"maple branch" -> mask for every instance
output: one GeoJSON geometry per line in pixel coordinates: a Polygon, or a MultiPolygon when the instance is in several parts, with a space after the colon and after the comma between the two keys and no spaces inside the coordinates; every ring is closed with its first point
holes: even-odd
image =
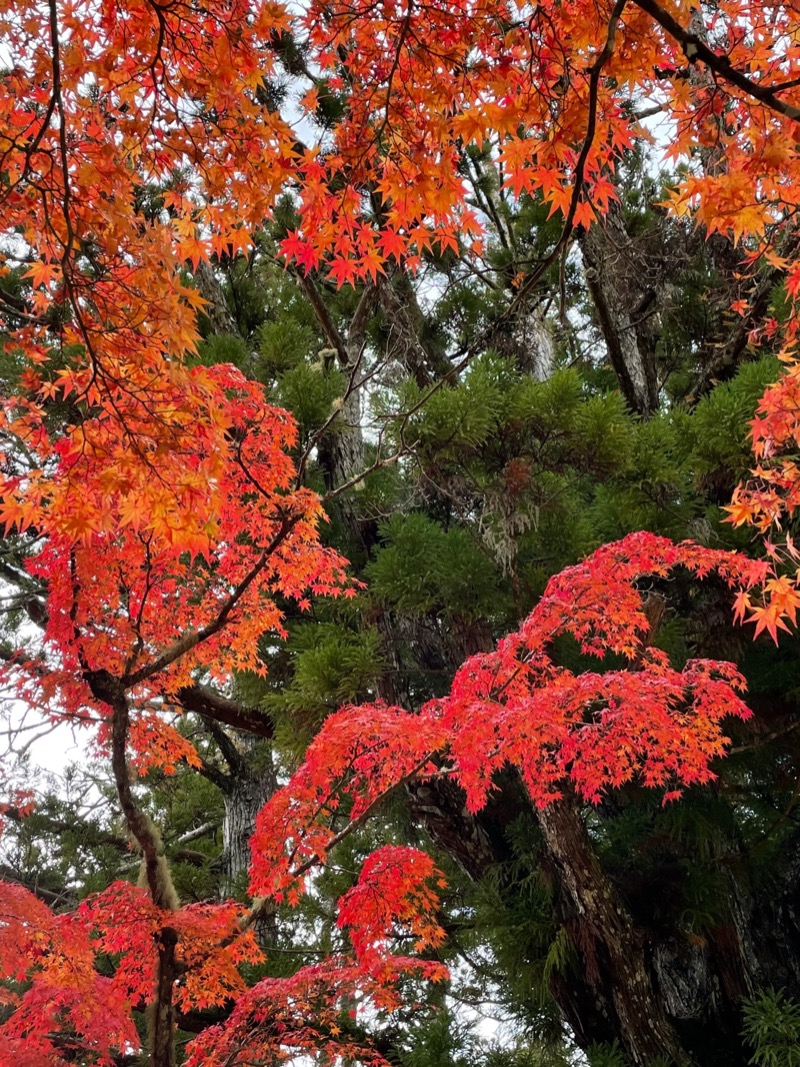
{"type": "Polygon", "coordinates": [[[631,0],[635,5],[648,14],[672,37],[680,44],[689,63],[694,64],[700,61],[727,83],[736,87],[771,110],[795,121],[800,121],[800,108],[779,99],[776,94],[794,86],[796,82],[766,86],[754,81],[734,66],[726,55],[713,51],[704,40],[683,26],[655,0],[631,0]]]}
{"type": "Polygon", "coordinates": [[[182,687],[176,694],[177,701],[185,710],[197,713],[204,718],[268,739],[273,737],[274,732],[272,723],[268,716],[254,708],[248,708],[231,699],[199,685],[182,687]]]}
{"type": "Polygon", "coordinates": [[[609,20],[605,44],[589,71],[589,90],[587,124],[586,134],[575,166],[573,190],[561,233],[555,245],[532,274],[527,277],[506,312],[504,318],[512,317],[520,307],[526,296],[549,268],[569,240],[573,231],[574,220],[583,190],[585,166],[592,147],[596,130],[600,78],[603,69],[613,52],[618,24],[628,0],[617,0],[609,20]]]}
{"type": "Polygon", "coordinates": [[[241,598],[267,565],[271,556],[286,538],[302,516],[298,514],[291,517],[284,517],[280,528],[251,569],[237,585],[225,601],[213,620],[198,630],[188,632],[153,660],[135,672],[126,674],[120,681],[126,690],[149,679],[170,666],[189,652],[224,628],[230,615],[241,598]]]}
{"type": "Polygon", "coordinates": [[[59,143],[61,159],[62,180],[64,184],[63,193],[62,208],[66,231],[66,238],[62,260],[62,267],[66,281],[68,262],[72,249],[74,238],[71,216],[71,197],[69,171],[66,118],[62,94],[60,51],[60,43],[58,29],[58,9],[57,0],[49,0],[51,46],[52,50],[52,71],[53,77],[52,100],[59,112],[59,143]]]}
{"type": "MultiPolygon", "coordinates": [[[[146,878],[151,897],[157,908],[169,912],[178,910],[179,902],[164,851],[163,842],[153,822],[137,805],[131,786],[127,760],[127,742],[129,726],[129,706],[123,682],[103,670],[84,673],[93,694],[112,708],[111,733],[111,761],[117,793],[127,825],[142,851],[146,878]]],[[[166,924],[153,934],[157,952],[156,980],[150,1017],[148,1021],[152,1052],[151,1067],[174,1067],[174,1035],[175,1015],[173,999],[176,973],[176,952],[178,932],[166,924]]]]}
{"type": "MultiPolygon", "coordinates": [[[[403,786],[415,779],[419,773],[436,755],[436,749],[425,755],[413,768],[395,782],[387,787],[384,791],[370,802],[361,814],[353,819],[330,839],[326,845],[325,854],[329,852],[367,821],[376,809],[390,796],[403,786]]],[[[323,861],[324,857],[315,856],[306,861],[292,872],[294,877],[300,877],[318,863],[323,861]]]]}
{"type": "Polygon", "coordinates": [[[383,120],[376,130],[375,136],[376,140],[380,139],[390,120],[390,109],[394,78],[399,67],[401,56],[411,29],[412,16],[414,12],[413,0],[407,0],[407,7],[404,15],[391,66],[386,82],[386,91],[383,120]]]}
{"type": "MultiPolygon", "coordinates": [[[[365,823],[382,803],[395,792],[412,781],[419,773],[436,755],[436,750],[428,753],[409,771],[395,782],[388,786],[366,806],[364,810],[337,833],[326,843],[324,854],[316,853],[290,872],[290,877],[299,878],[319,864],[324,863],[328,853],[365,823]]],[[[271,897],[257,897],[250,909],[239,921],[243,933],[268,912],[274,905],[271,897]]]]}
{"type": "Polygon", "coordinates": [[[157,907],[172,910],[177,906],[177,899],[166,864],[163,846],[157,831],[150,819],[138,806],[132,791],[127,760],[127,742],[130,720],[130,711],[124,684],[105,670],[86,672],[86,680],[94,696],[112,708],[111,739],[111,758],[113,774],[120,803],[126,823],[142,852],[148,886],[153,900],[157,907]]]}

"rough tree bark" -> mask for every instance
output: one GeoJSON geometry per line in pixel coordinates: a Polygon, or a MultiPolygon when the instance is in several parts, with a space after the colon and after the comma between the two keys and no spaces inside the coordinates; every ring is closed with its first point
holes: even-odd
{"type": "Polygon", "coordinates": [[[556,352],[552,333],[543,313],[542,305],[532,298],[520,307],[510,320],[504,323],[502,329],[493,331],[493,341],[500,353],[512,357],[520,373],[529,375],[537,381],[542,382],[547,381],[552,375],[555,369],[556,352]]]}
{"type": "Polygon", "coordinates": [[[619,204],[612,202],[607,215],[582,235],[581,244],[585,267],[585,276],[611,363],[619,381],[621,390],[631,409],[644,417],[652,415],[658,408],[658,384],[655,351],[644,346],[641,325],[652,311],[652,302],[656,296],[655,291],[641,285],[631,265],[625,263],[630,241],[619,204]]]}
{"type": "Polygon", "coordinates": [[[203,312],[208,319],[215,334],[227,334],[238,336],[239,332],[238,326],[227,305],[221,285],[210,264],[200,259],[194,273],[194,282],[199,293],[207,302],[203,312]]]}
{"type": "Polygon", "coordinates": [[[609,988],[622,1042],[634,1064],[643,1066],[665,1056],[681,1067],[692,1063],[692,1059],[682,1048],[677,1035],[665,1012],[663,999],[656,988],[644,952],[644,937],[635,927],[631,916],[613,884],[603,870],[589,839],[574,798],[567,796],[538,812],[538,819],[549,853],[554,860],[564,888],[570,898],[580,925],[581,948],[590,985],[595,972],[598,989],[609,988]]]}
{"type": "MultiPolygon", "coordinates": [[[[362,388],[360,381],[364,374],[364,355],[367,327],[378,294],[374,285],[366,285],[345,336],[340,332],[311,276],[297,275],[298,284],[307,298],[339,368],[346,377],[346,390],[328,430],[318,442],[317,457],[329,492],[335,492],[355,482],[366,467],[365,446],[362,423],[362,388]]],[[[343,494],[335,498],[332,509],[338,513],[353,545],[364,546],[364,532],[360,515],[352,494],[343,494]]]]}
{"type": "Polygon", "coordinates": [[[255,816],[277,789],[277,780],[270,745],[242,734],[237,743],[239,759],[236,771],[230,775],[227,788],[223,792],[225,815],[223,826],[223,859],[224,895],[242,892],[246,887],[246,878],[250,862],[250,839],[255,829],[255,816]]]}
{"type": "Polygon", "coordinates": [[[438,379],[446,378],[452,371],[452,365],[437,345],[424,342],[422,335],[424,330],[425,318],[412,283],[407,274],[397,271],[389,279],[381,284],[378,291],[379,302],[383,317],[384,350],[387,362],[396,362],[420,388],[425,388],[438,379]]]}

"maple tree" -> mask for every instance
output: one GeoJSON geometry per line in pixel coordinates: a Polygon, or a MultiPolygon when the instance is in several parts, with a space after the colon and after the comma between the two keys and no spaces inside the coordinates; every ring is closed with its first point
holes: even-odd
{"type": "MultiPolygon", "coordinates": [[[[293,420],[234,368],[197,365],[197,316],[207,305],[181,272],[246,250],[288,189],[297,215],[279,244],[284,260],[339,285],[365,279],[371,291],[394,266],[414,270],[435,254],[482,255],[482,225],[459,170],[462,146],[490,144],[509,195],[538,194],[563,227],[544,258],[513,279],[515,308],[572,240],[614,204],[616,163],[643,133],[634,103],[651,98],[674,125],[673,156],[706,161],[686,171],[670,197],[671,208],[740,243],[753,273],[765,263],[786,273],[787,313],[759,328],[766,339],[779,334],[788,372],[767,395],[755,431],[760,485],[738,495],[732,516],[767,527],[796,509],[796,271],[782,242],[797,206],[797,11],[728,0],[697,20],[683,4],[663,6],[648,0],[601,4],[312,4],[298,17],[278,3],[28,3],[3,5],[0,27],[11,57],[0,78],[4,283],[2,298],[6,352],[17,368],[18,389],[4,399],[0,520],[27,544],[29,573],[47,589],[41,653],[8,655],[2,677],[55,719],[89,719],[113,766],[119,804],[144,860],[146,892],[117,885],[63,917],[15,886],[2,889],[4,963],[12,1011],[2,1028],[5,1054],[32,1063],[103,1060],[137,1043],[129,1011],[151,999],[151,1058],[156,1067],[173,1063],[175,1010],[239,1001],[222,1031],[206,1031],[189,1055],[201,1062],[316,1048],[323,1039],[332,1055],[376,1057],[341,1033],[336,998],[361,996],[391,1008],[400,976],[443,977],[438,963],[384,951],[390,925],[406,927],[420,951],[439,944],[433,867],[419,852],[376,853],[340,909],[341,927],[352,930],[353,955],[246,991],[237,966],[258,959],[251,929],[264,904],[179,907],[156,829],[138,802],[129,772],[199,760],[191,744],[164,717],[208,680],[225,683],[234,671],[259,670],[258,638],[283,631],[279,599],[348,592],[343,558],[320,543],[321,502],[301,481],[309,452],[293,463],[293,420]],[[304,85],[296,104],[320,135],[310,145],[290,108],[283,114],[270,79],[282,68],[304,85]],[[110,980],[96,966],[100,953],[120,958],[110,980]],[[339,116],[321,122],[329,100],[340,101],[339,116]]],[[[471,811],[483,807],[497,770],[515,765],[534,803],[564,813],[556,802],[572,790],[590,801],[634,778],[673,791],[711,778],[709,762],[724,752],[722,715],[745,715],[739,674],[730,664],[697,660],[678,671],[643,641],[647,628],[636,580],[681,564],[700,576],[714,568],[739,592],[738,611],[772,634],[797,616],[797,581],[772,565],[643,536],[607,547],[554,581],[522,629],[459,670],[449,696],[412,713],[376,704],[331,716],[294,780],[263,811],[254,841],[253,893],[297,893],[297,880],[338,838],[323,818],[345,802],[353,825],[402,782],[449,776],[464,789],[471,811]],[[588,653],[614,653],[631,661],[625,669],[571,672],[550,657],[549,645],[558,634],[572,634],[588,653]]],[[[637,1023],[619,1011],[636,1059],[671,1039],[661,1016],[637,1023]]]]}
{"type": "MultiPolygon", "coordinates": [[[[129,1009],[149,996],[156,973],[156,1011],[171,1025],[170,1006],[207,1007],[241,993],[236,1009],[221,1029],[209,1029],[189,1050],[189,1063],[226,1063],[239,1056],[289,1055],[325,1043],[328,1052],[378,1062],[379,1054],[338,1037],[335,1004],[310,1021],[316,998],[342,997],[350,990],[386,1009],[398,1003],[392,986],[404,973],[440,980],[446,972],[441,964],[390,953],[386,939],[397,923],[409,930],[417,952],[441,941],[432,861],[412,848],[385,847],[366,859],[359,883],[340,900],[339,925],[350,930],[354,957],[299,971],[289,980],[267,979],[245,994],[236,965],[259,958],[251,925],[265,895],[298,897],[298,881],[400,784],[446,773],[462,786],[473,811],[484,805],[495,769],[516,763],[535,803],[545,806],[561,796],[567,780],[591,800],[637,775],[649,786],[669,786],[665,800],[675,797],[675,788],[711,779],[710,760],[724,752],[723,716],[750,714],[737,694],[745,681],[732,664],[698,660],[672,671],[664,654],[645,645],[649,624],[635,582],[646,574],[666,575],[678,563],[702,575],[716,568],[729,584],[755,585],[764,575],[764,565],[730,553],[680,545],[644,533],[607,547],[555,578],[521,631],[506,638],[495,653],[472,657],[456,676],[451,694],[412,715],[391,707],[345,708],[328,719],[295,777],[263,808],[254,838],[251,889],[257,900],[248,916],[233,904],[177,908],[144,816],[134,807],[124,772],[117,779],[121,803],[144,854],[151,896],[120,883],[59,918],[19,886],[4,901],[5,978],[32,983],[12,1004],[16,1009],[1,1029],[8,1050],[48,1056],[72,1042],[102,1063],[110,1048],[132,1043],[129,1009]],[[638,670],[572,673],[551,660],[548,647],[562,632],[574,635],[587,655],[615,653],[637,663],[638,670]],[[118,1014],[118,1021],[99,1044],[93,1032],[99,997],[118,1014]],[[100,979],[92,964],[98,952],[119,956],[113,979],[100,979]],[[349,823],[335,834],[327,823],[347,797],[349,823]],[[620,595],[610,604],[606,592],[612,572],[620,595]]],[[[153,1037],[155,1062],[168,1062],[157,1025],[153,1037]]]]}

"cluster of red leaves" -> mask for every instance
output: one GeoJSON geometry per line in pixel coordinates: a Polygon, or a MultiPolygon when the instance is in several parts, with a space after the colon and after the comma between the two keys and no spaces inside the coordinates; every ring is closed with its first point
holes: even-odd
{"type": "MultiPolygon", "coordinates": [[[[457,672],[449,696],[427,703],[416,716],[378,704],[345,708],[328,718],[298,772],[261,811],[253,840],[252,891],[295,897],[302,889],[301,875],[340,838],[329,826],[330,817],[343,811],[356,826],[386,793],[411,777],[448,774],[463,788],[471,811],[484,807],[495,773],[507,764],[517,767],[534,803],[541,806],[557,799],[568,781],[586,800],[597,801],[605,791],[634,780],[665,789],[668,800],[684,786],[712,780],[711,760],[725,753],[724,717],[750,715],[740,696],[745,680],[731,663],[693,659],[680,671],[671,668],[664,653],[646,645],[649,626],[641,584],[647,577],[664,579],[679,565],[702,578],[714,570],[729,586],[747,590],[762,581],[769,565],[735,554],[639,533],[599,549],[584,562],[557,574],[520,630],[503,639],[493,653],[471,656],[457,672]],[[628,667],[574,673],[553,659],[553,643],[560,635],[572,635],[585,655],[621,657],[628,667]]],[[[412,878],[405,885],[414,894],[412,878]]]]}
{"type": "Polygon", "coordinates": [[[680,672],[672,669],[663,651],[645,645],[650,627],[640,582],[647,577],[663,578],[680,565],[702,578],[714,569],[730,586],[749,588],[762,580],[766,564],[689,543],[676,544],[648,533],[637,533],[596,550],[588,559],[554,576],[540,601],[519,631],[502,640],[494,653],[472,657],[457,672],[450,695],[436,708],[450,735],[449,754],[472,811],[484,806],[494,773],[507,763],[517,767],[535,804],[543,805],[557,798],[568,780],[585,799],[597,802],[603,792],[637,778],[648,787],[667,787],[669,797],[685,785],[711,780],[710,760],[724,753],[725,739],[720,722],[727,714],[746,718],[750,713],[736,693],[744,690],[745,680],[732,664],[706,660],[690,660],[680,672]],[[572,635],[586,656],[620,656],[628,665],[620,669],[573,672],[554,663],[552,644],[560,635],[572,635]]]}
{"type": "Polygon", "coordinates": [[[72,1062],[77,1049],[82,1063],[111,1064],[117,1052],[139,1049],[139,1038],[130,1012],[142,1008],[152,999],[158,937],[166,927],[177,935],[180,978],[175,991],[175,1003],[182,1012],[220,1006],[246,992],[239,966],[259,962],[262,957],[251,931],[241,932],[241,908],[232,902],[186,906],[176,912],[162,912],[153,906],[145,891],[124,883],[115,883],[101,893],[84,901],[72,914],[56,915],[25,888],[2,882],[0,896],[0,1000],[9,1016],[0,1027],[0,1051],[4,1062],[21,1062],[34,1067],[72,1062]]]}
{"type": "Polygon", "coordinates": [[[355,954],[336,956],[287,978],[262,980],[248,990],[239,967],[263,961],[251,927],[242,922],[242,907],[232,902],[186,906],[166,913],[153,905],[145,891],[119,881],[84,901],[72,914],[56,915],[25,888],[0,881],[0,1001],[9,1016],[0,1027],[0,1053],[29,1067],[53,1067],[70,1062],[76,1049],[84,1063],[111,1064],[116,1053],[140,1048],[131,1012],[152,1000],[159,940],[167,929],[177,940],[178,979],[174,993],[175,1006],[184,1013],[236,1003],[226,1023],[207,1030],[189,1046],[189,1065],[227,1064],[238,1050],[279,1062],[300,1053],[324,1049],[328,1057],[345,1056],[367,1064],[386,1062],[345,1030],[361,1005],[388,1013],[402,1004],[401,985],[410,981],[441,981],[448,973],[438,961],[390,952],[389,942],[399,936],[414,938],[414,953],[436,947],[445,935],[435,920],[443,879],[428,856],[411,848],[386,847],[367,859],[359,883],[342,898],[338,925],[349,930],[355,954]]]}
{"type": "Polygon", "coordinates": [[[357,961],[366,973],[383,980],[391,978],[393,959],[387,953],[387,941],[400,930],[413,940],[414,951],[420,952],[441,944],[445,935],[435,916],[439,901],[433,884],[443,889],[446,883],[428,855],[410,847],[387,845],[373,852],[364,863],[358,883],[339,900],[337,925],[348,930],[357,961]]]}
{"type": "Polygon", "coordinates": [[[357,1062],[369,1067],[389,1067],[388,1061],[372,1047],[352,1034],[352,1023],[361,1009],[368,1013],[394,1010],[402,1003],[398,983],[412,979],[439,981],[446,977],[446,969],[440,964],[407,957],[390,957],[385,960],[380,979],[349,958],[331,957],[321,964],[304,967],[291,977],[266,979],[258,983],[240,999],[225,1024],[210,1028],[191,1043],[185,1067],[224,1067],[236,1063],[294,1063],[300,1056],[323,1052],[327,1062],[357,1062]]]}
{"type": "Polygon", "coordinates": [[[58,916],[23,887],[2,883],[0,899],[0,993],[7,1017],[0,1027],[0,1056],[4,1062],[34,1067],[70,1062],[72,1048],[79,1048],[88,1063],[111,1063],[114,1050],[139,1047],[137,1034],[124,1000],[114,995],[112,979],[102,976],[95,967],[95,951],[85,926],[78,915],[58,916]]]}
{"type": "Polygon", "coordinates": [[[120,881],[80,905],[74,918],[91,934],[93,951],[110,955],[117,961],[111,987],[117,1001],[134,1005],[146,1004],[150,1000],[156,966],[156,939],[166,926],[177,934],[181,976],[175,991],[175,1003],[181,1011],[198,1010],[220,1005],[244,992],[246,987],[239,971],[240,965],[258,963],[263,959],[251,929],[242,930],[242,907],[234,902],[186,905],[173,912],[163,912],[154,906],[144,891],[120,881]]]}
{"type": "Polygon", "coordinates": [[[291,903],[297,902],[299,890],[293,870],[313,863],[331,847],[337,837],[329,822],[340,812],[345,794],[347,802],[343,813],[351,820],[363,820],[393,786],[429,767],[431,755],[442,748],[447,738],[440,724],[432,716],[420,716],[378,703],[356,707],[348,706],[329,716],[307,750],[305,761],[292,777],[289,787],[279,790],[257,816],[251,872],[251,889],[256,895],[285,895],[291,903]]]}

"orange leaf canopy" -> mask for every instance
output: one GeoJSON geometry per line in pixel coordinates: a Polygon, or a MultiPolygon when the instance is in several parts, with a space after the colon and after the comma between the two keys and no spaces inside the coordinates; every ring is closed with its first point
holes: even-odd
{"type": "MultiPolygon", "coordinates": [[[[276,594],[302,600],[308,592],[337,593],[344,583],[343,559],[320,545],[317,528],[322,514],[316,494],[294,486],[295,468],[287,450],[296,442],[296,428],[288,413],[264,403],[262,390],[230,366],[182,370],[179,379],[150,385],[146,407],[139,396],[129,396],[126,408],[103,404],[100,394],[93,412],[52,442],[40,438],[41,465],[5,482],[6,504],[19,530],[33,529],[41,543],[29,562],[30,571],[46,581],[49,595],[45,641],[59,658],[55,668],[42,673],[39,663],[20,662],[7,670],[27,673],[26,693],[38,702],[48,702],[53,713],[70,714],[93,702],[86,680],[102,670],[121,680],[145,710],[132,729],[133,744],[153,762],[170,765],[170,745],[180,744],[175,733],[159,734],[158,717],[145,713],[149,699],[159,707],[200,672],[224,681],[236,670],[260,670],[256,647],[264,632],[283,632],[276,594]]],[[[188,755],[175,749],[172,759],[188,755]]]]}

